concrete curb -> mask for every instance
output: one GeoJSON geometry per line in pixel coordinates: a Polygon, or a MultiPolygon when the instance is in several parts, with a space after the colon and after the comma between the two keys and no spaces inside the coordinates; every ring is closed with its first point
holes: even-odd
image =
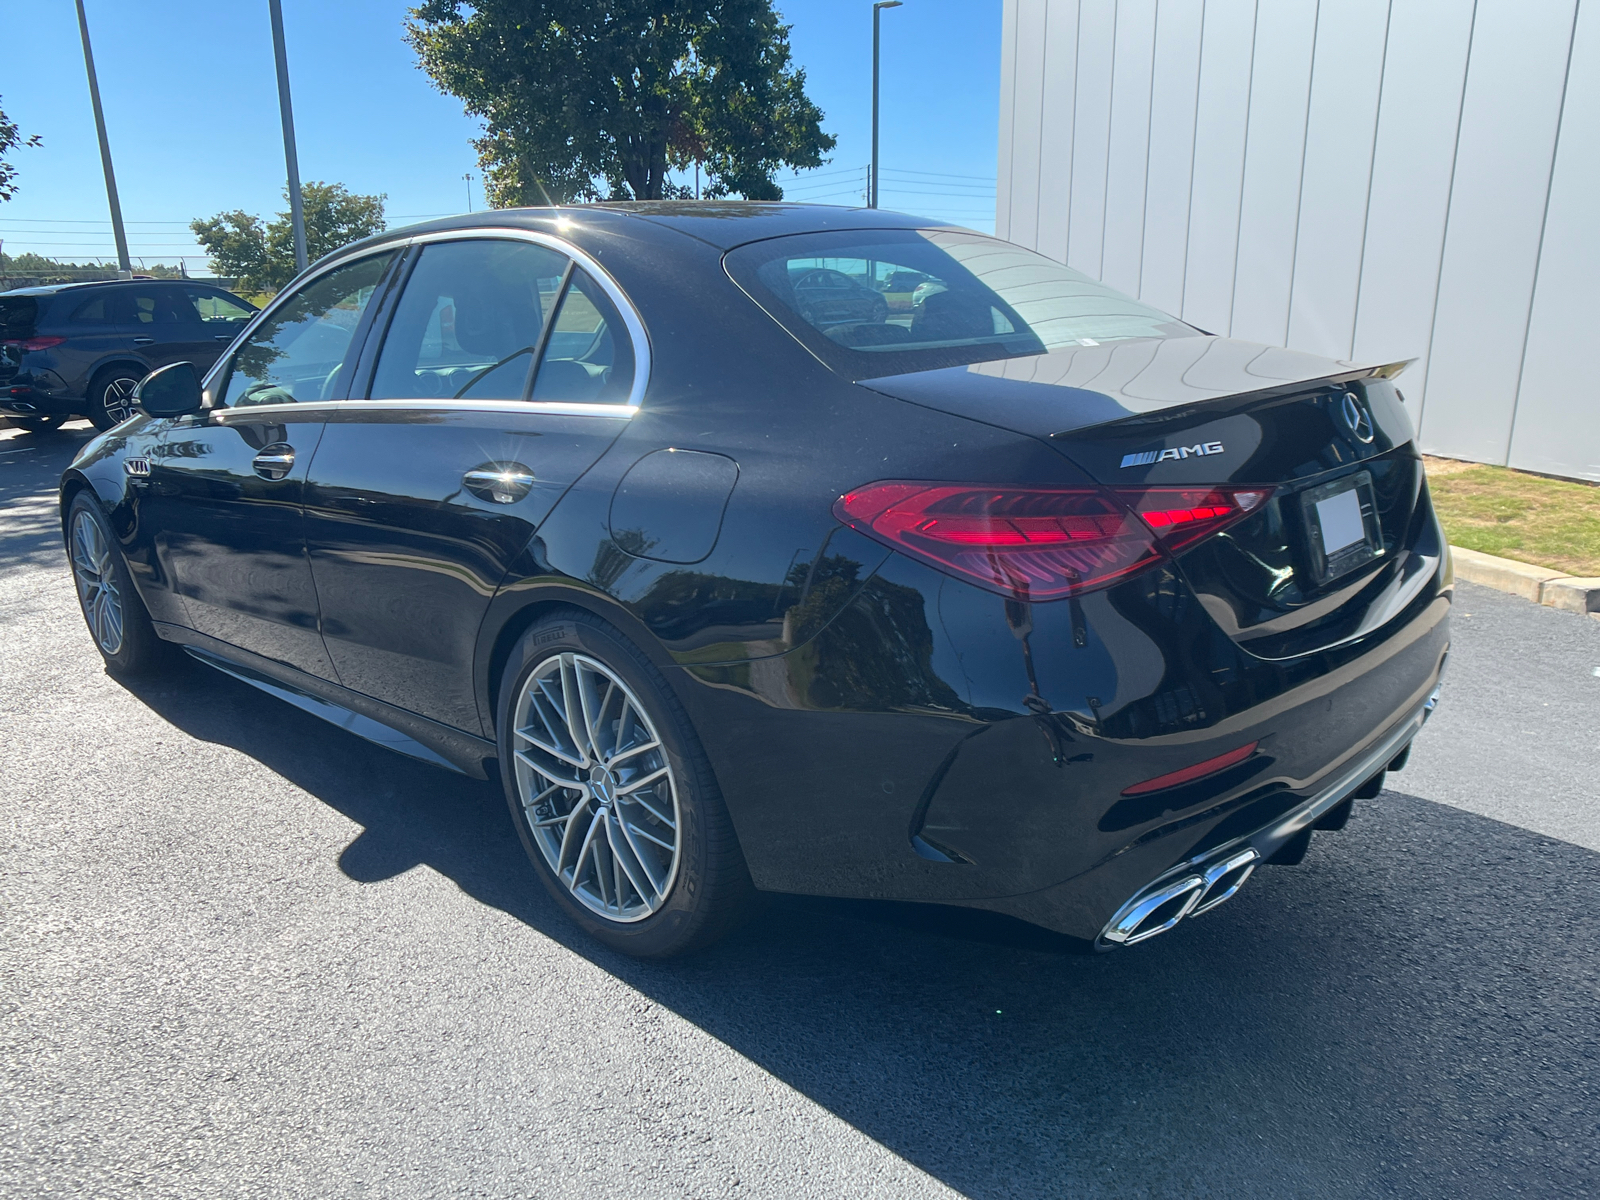
{"type": "Polygon", "coordinates": [[[1464,548],[1451,546],[1455,572],[1458,578],[1504,591],[1556,609],[1590,615],[1600,620],[1600,578],[1574,577],[1559,571],[1501,558],[1464,548]]]}

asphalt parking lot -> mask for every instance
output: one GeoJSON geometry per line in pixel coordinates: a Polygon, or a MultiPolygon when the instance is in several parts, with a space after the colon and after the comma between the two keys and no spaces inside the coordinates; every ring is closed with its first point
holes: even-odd
{"type": "Polygon", "coordinates": [[[525,860],[497,789],[391,755],[200,665],[130,688],[105,676],[74,603],[54,507],[55,478],[88,429],[52,440],[0,429],[0,1196],[629,1197],[1459,1196],[1588,1194],[1600,1184],[1600,623],[1464,584],[1443,703],[1390,792],[1362,804],[1344,832],[1319,834],[1303,866],[1263,870],[1234,902],[1143,948],[1091,958],[1071,957],[1051,935],[998,917],[913,906],[776,898],[736,938],[688,962],[642,965],[585,943],[546,898],[525,860]]]}

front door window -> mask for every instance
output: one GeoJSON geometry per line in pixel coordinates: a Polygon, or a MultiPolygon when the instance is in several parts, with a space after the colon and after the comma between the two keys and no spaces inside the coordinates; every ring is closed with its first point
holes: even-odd
{"type": "Polygon", "coordinates": [[[269,314],[235,354],[222,403],[226,408],[336,399],[342,374],[353,355],[352,340],[366,307],[393,256],[392,252],[364,258],[318,277],[269,314]]]}

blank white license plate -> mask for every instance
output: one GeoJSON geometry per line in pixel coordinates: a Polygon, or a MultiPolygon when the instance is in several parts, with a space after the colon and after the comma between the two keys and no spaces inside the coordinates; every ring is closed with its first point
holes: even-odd
{"type": "Polygon", "coordinates": [[[1378,557],[1382,545],[1371,475],[1364,470],[1352,476],[1308,490],[1301,497],[1308,536],[1313,579],[1316,585],[1342,575],[1378,557]]]}

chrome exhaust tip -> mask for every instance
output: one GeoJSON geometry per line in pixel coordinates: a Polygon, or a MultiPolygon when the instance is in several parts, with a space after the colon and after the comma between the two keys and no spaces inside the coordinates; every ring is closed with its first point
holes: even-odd
{"type": "Polygon", "coordinates": [[[1170,930],[1186,918],[1212,910],[1236,894],[1263,859],[1254,847],[1246,847],[1216,860],[1198,873],[1186,875],[1139,892],[1119,909],[1101,933],[1099,940],[1104,948],[1135,945],[1170,930]]]}
{"type": "Polygon", "coordinates": [[[1254,848],[1246,848],[1213,864],[1204,873],[1204,888],[1188,915],[1193,916],[1212,910],[1236,894],[1253,872],[1261,857],[1254,848]]]}
{"type": "Polygon", "coordinates": [[[1206,888],[1205,879],[1199,875],[1189,875],[1137,895],[1123,906],[1102,931],[1101,940],[1116,945],[1131,946],[1152,938],[1171,929],[1190,914],[1206,888]]]}

